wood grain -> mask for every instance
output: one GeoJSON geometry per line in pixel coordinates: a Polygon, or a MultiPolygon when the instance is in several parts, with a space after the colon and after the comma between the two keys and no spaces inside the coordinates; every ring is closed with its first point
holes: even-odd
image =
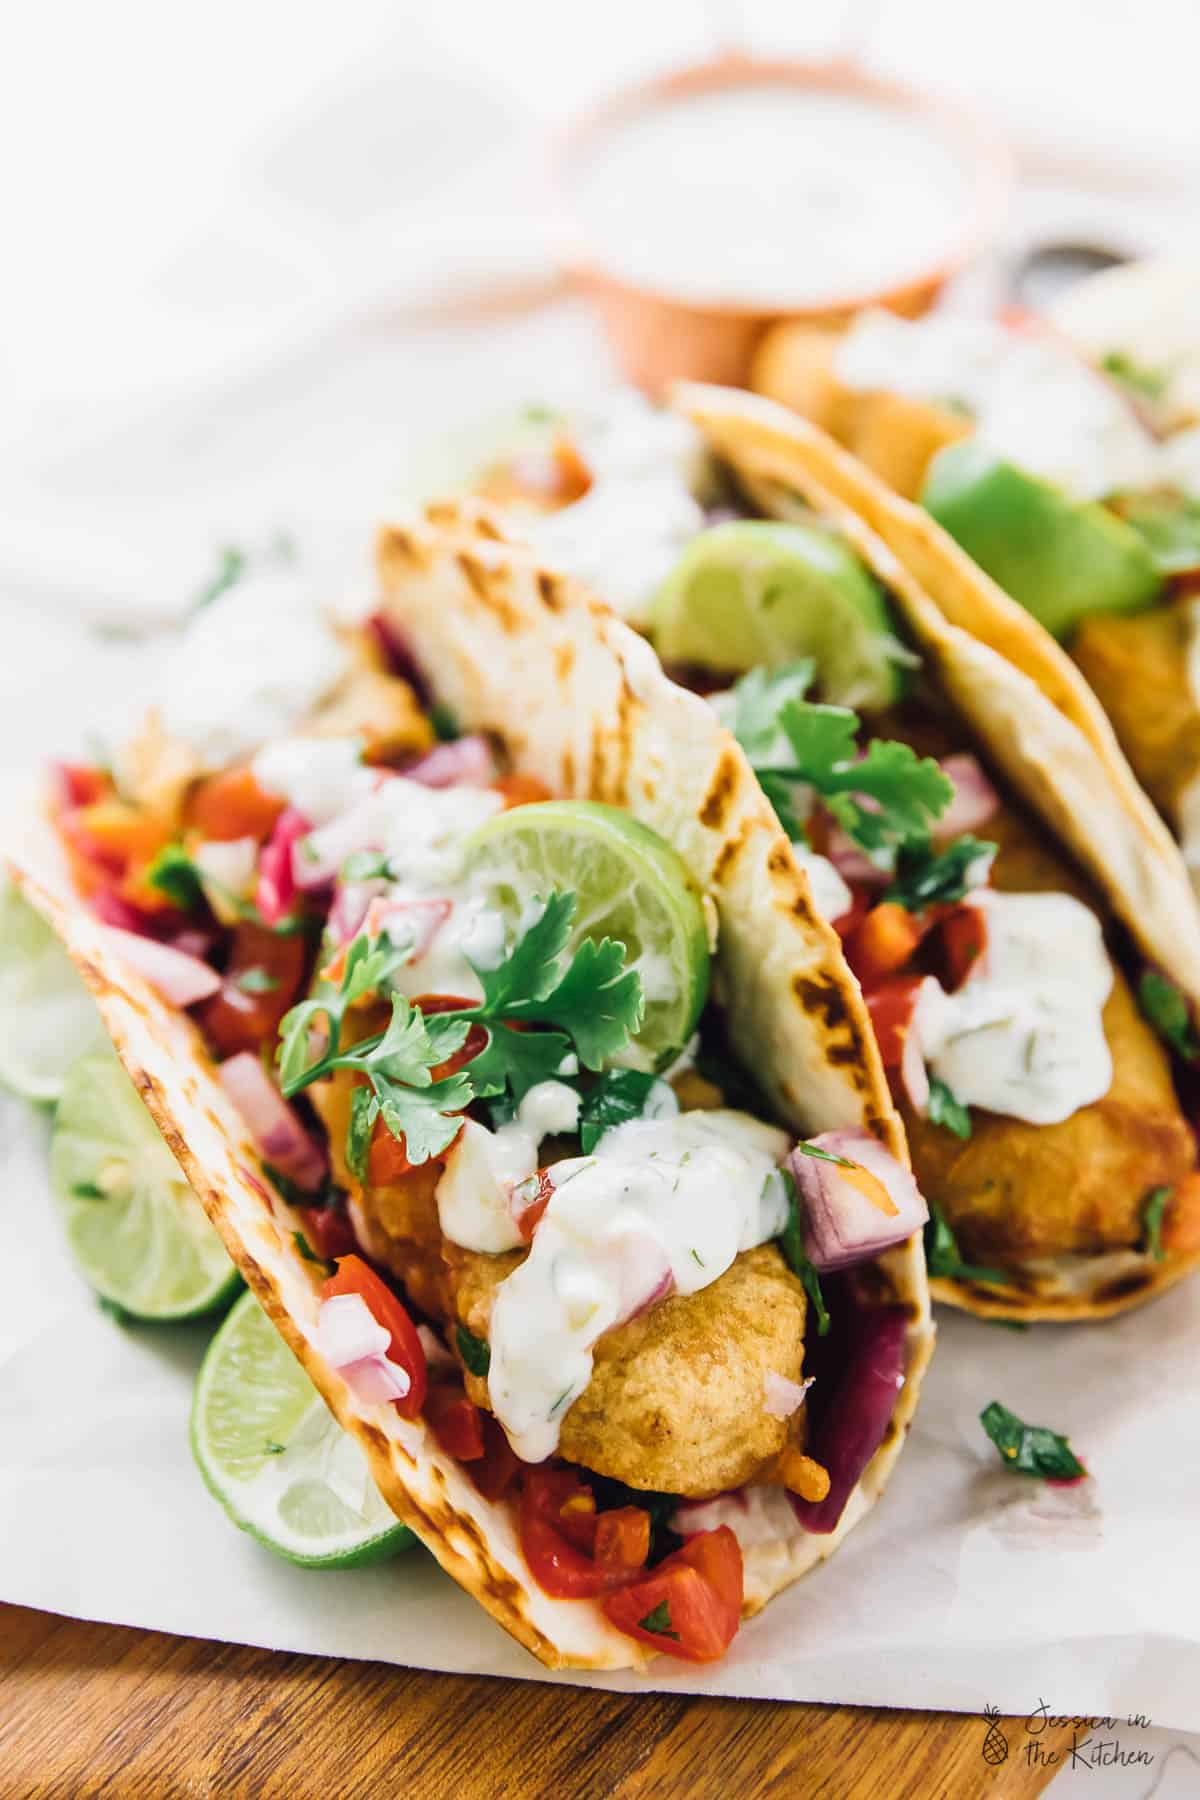
{"type": "MultiPolygon", "coordinates": [[[[0,1795],[28,1800],[177,1800],[246,1795],[260,1800],[389,1800],[491,1800],[502,1794],[528,1800],[653,1800],[671,1796],[787,1797],[792,1800],[1021,1800],[1041,1792],[1056,1770],[1026,1765],[1020,1721],[1008,1729],[1014,1753],[998,1768],[983,1762],[984,1721],[949,1715],[652,1695],[612,1695],[494,1679],[431,1675],[375,1664],[288,1655],[63,1619],[21,1608],[0,1607],[0,1795]]],[[[1047,1731],[1038,1742],[1048,1750],[1057,1740],[1047,1731]]]]}

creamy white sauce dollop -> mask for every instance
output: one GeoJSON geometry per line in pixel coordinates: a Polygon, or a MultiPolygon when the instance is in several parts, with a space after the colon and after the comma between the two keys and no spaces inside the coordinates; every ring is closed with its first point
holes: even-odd
{"type": "Polygon", "coordinates": [[[627,1319],[659,1292],[693,1293],[715,1281],[739,1254],[778,1235],[787,1221],[788,1195],[779,1164],[792,1143],[787,1134],[740,1112],[716,1111],[631,1121],[603,1134],[593,1155],[560,1162],[552,1171],[554,1190],[524,1263],[498,1287],[491,1318],[490,1402],[518,1456],[539,1462],[556,1450],[563,1416],[591,1379],[594,1346],[604,1331],[627,1319]]]}
{"type": "Polygon", "coordinates": [[[1058,1123],[1108,1092],[1114,1071],[1101,1017],[1114,980],[1097,915],[1073,897],[1059,893],[1004,893],[989,889],[970,893],[962,903],[980,909],[986,921],[987,946],[960,987],[949,994],[931,977],[922,985],[913,1024],[927,1067],[963,1103],[1039,1125],[1058,1123]]]}
{"type": "Polygon", "coordinates": [[[308,715],[346,672],[351,656],[303,585],[291,577],[280,574],[249,576],[196,614],[173,653],[164,674],[160,711],[168,736],[190,745],[206,767],[217,768],[244,757],[261,744],[283,737],[308,715]]]}
{"type": "Polygon", "coordinates": [[[560,1081],[547,1081],[533,1086],[522,1101],[514,1121],[493,1131],[469,1119],[448,1155],[445,1171],[435,1189],[441,1228],[447,1239],[463,1248],[494,1254],[519,1247],[523,1240],[515,1224],[511,1203],[513,1189],[536,1171],[542,1138],[575,1131],[581,1102],[579,1093],[560,1081]]]}
{"type": "Polygon", "coordinates": [[[698,497],[709,481],[706,451],[697,429],[680,416],[655,407],[632,389],[618,389],[598,407],[571,414],[570,435],[593,479],[587,495],[558,512],[521,518],[519,530],[550,558],[587,583],[611,608],[635,623],[646,623],[652,598],[689,541],[705,526],[705,516],[698,497]]]}
{"type": "Polygon", "coordinates": [[[1015,331],[989,320],[937,315],[910,322],[880,310],[862,314],[844,336],[835,354],[834,371],[843,383],[857,389],[884,389],[929,402],[967,408],[982,439],[999,454],[1028,471],[1059,483],[1080,500],[1153,486],[1159,478],[1159,446],[1138,420],[1125,398],[1068,347],[1040,334],[1015,331]]]}

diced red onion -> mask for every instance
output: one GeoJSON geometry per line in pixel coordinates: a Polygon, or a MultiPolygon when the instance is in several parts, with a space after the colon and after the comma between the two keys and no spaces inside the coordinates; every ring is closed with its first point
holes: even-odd
{"type": "Polygon", "coordinates": [[[456,1360],[440,1339],[428,1325],[422,1323],[417,1326],[417,1334],[422,1346],[428,1366],[457,1368],[456,1360]]]}
{"type": "Polygon", "coordinates": [[[170,934],[162,940],[181,953],[206,961],[216,947],[219,935],[214,931],[191,925],[185,925],[169,933],[170,934]]]}
{"type": "Polygon", "coordinates": [[[815,1148],[859,1165],[882,1184],[895,1211],[887,1214],[847,1179],[837,1164],[794,1150],[788,1161],[805,1207],[805,1253],[820,1272],[849,1267],[874,1257],[908,1238],[928,1221],[928,1209],[912,1175],[868,1133],[835,1130],[809,1140],[815,1148]]]}
{"type": "Polygon", "coordinates": [[[479,735],[470,735],[451,742],[441,743],[403,771],[405,777],[432,788],[442,788],[458,785],[484,786],[494,778],[496,772],[494,757],[487,739],[479,735]]]}
{"type": "Polygon", "coordinates": [[[781,1420],[791,1417],[803,1403],[808,1387],[812,1385],[811,1379],[801,1383],[794,1382],[769,1369],[764,1372],[763,1382],[765,1411],[772,1417],[781,1420]]]}
{"type": "Polygon", "coordinates": [[[145,936],[123,929],[107,927],[107,935],[114,951],[141,975],[162,998],[172,1005],[187,1007],[216,993],[222,985],[222,975],[199,959],[145,936]]]}
{"type": "Polygon", "coordinates": [[[285,809],[260,855],[255,897],[255,904],[265,923],[276,926],[288,913],[294,900],[297,886],[293,871],[293,846],[310,831],[309,821],[296,809],[290,806],[285,809]]]}
{"type": "Polygon", "coordinates": [[[280,1093],[258,1057],[250,1052],[241,1052],[227,1059],[220,1067],[220,1080],[264,1158],[305,1192],[315,1191],[323,1182],[328,1168],[324,1148],[305,1128],[297,1114],[280,1093]]]}
{"type": "Polygon", "coordinates": [[[327,921],[327,930],[333,943],[338,946],[348,943],[358,934],[365,920],[371,902],[383,894],[386,885],[380,879],[359,882],[339,883],[336,888],[327,921]]]}
{"type": "Polygon", "coordinates": [[[363,628],[375,641],[387,662],[390,672],[404,678],[413,686],[422,703],[428,700],[427,687],[418,667],[410,644],[405,635],[392,619],[385,614],[376,611],[364,621],[363,628]]]}
{"type": "Polygon", "coordinates": [[[372,900],[365,915],[365,932],[371,939],[386,933],[395,945],[411,943],[413,962],[418,961],[426,954],[438,932],[453,911],[453,903],[448,899],[390,900],[385,897],[372,900]]]}
{"type": "Polygon", "coordinates": [[[859,1308],[854,1321],[855,1334],[841,1372],[829,1392],[825,1409],[810,1430],[805,1451],[828,1471],[831,1486],[823,1501],[807,1501],[794,1494],[789,1495],[794,1512],[805,1531],[823,1535],[836,1529],[846,1502],[882,1442],[904,1381],[906,1319],[902,1308],[859,1308]]]}
{"type": "Polygon", "coordinates": [[[940,760],[940,768],[954,785],[954,794],[948,809],[933,825],[932,833],[935,844],[942,844],[980,828],[994,815],[1000,803],[997,792],[976,758],[969,754],[955,754],[940,760]]]}
{"type": "Polygon", "coordinates": [[[103,923],[119,930],[147,937],[154,937],[153,921],[150,915],[137,908],[110,888],[100,888],[90,896],[88,903],[93,914],[103,923]]]}
{"type": "Polygon", "coordinates": [[[294,842],[291,851],[292,878],[297,888],[306,892],[323,890],[336,880],[346,859],[358,852],[381,851],[388,822],[378,803],[377,794],[395,778],[381,773],[374,789],[337,817],[294,842]]]}
{"type": "Polygon", "coordinates": [[[323,1358],[339,1372],[358,1398],[372,1404],[404,1398],[410,1392],[411,1380],[407,1373],[385,1356],[391,1340],[388,1330],[378,1324],[360,1294],[334,1295],[322,1302],[318,1315],[316,1345],[323,1358]]]}
{"type": "Polygon", "coordinates": [[[890,872],[876,864],[838,825],[832,824],[829,829],[824,854],[847,882],[882,886],[887,885],[892,879],[890,872]]]}

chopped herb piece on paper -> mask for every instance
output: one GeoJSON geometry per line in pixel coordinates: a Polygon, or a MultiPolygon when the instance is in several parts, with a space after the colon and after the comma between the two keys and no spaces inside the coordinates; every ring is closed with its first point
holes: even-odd
{"type": "Polygon", "coordinates": [[[1067,1438],[1047,1428],[1027,1424],[997,1401],[993,1401],[980,1414],[980,1422],[1008,1468],[1015,1472],[1047,1479],[1071,1481],[1085,1476],[1087,1471],[1071,1450],[1067,1438]]]}

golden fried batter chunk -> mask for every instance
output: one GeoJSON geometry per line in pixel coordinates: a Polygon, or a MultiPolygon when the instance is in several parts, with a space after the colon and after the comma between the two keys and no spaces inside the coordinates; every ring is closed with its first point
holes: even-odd
{"type": "Polygon", "coordinates": [[[1082,621],[1071,643],[1071,654],[1103,705],[1138,779],[1167,818],[1178,828],[1178,804],[1181,791],[1200,771],[1200,711],[1191,692],[1187,664],[1191,628],[1187,601],[1130,616],[1098,614],[1082,621]]]}

